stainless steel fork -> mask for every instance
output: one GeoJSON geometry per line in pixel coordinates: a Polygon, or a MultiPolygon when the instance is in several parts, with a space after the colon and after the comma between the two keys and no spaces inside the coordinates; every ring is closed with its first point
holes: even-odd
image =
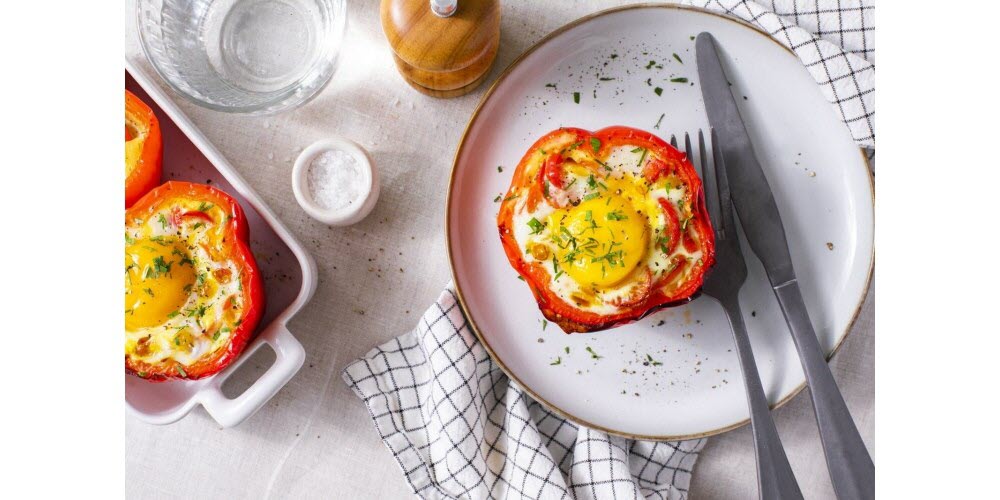
{"type": "MultiPolygon", "coordinates": [[[[717,300],[726,311],[732,328],[747,395],[756,454],[759,496],[763,499],[799,499],[803,498],[776,430],[757,369],[738,299],[738,294],[747,277],[745,262],[740,247],[725,166],[714,130],[711,135],[713,165],[708,164],[704,135],[699,129],[698,136],[699,154],[706,204],[714,231],[716,256],[716,263],[703,284],[703,293],[717,300]]],[[[689,135],[685,133],[685,151],[689,160],[693,162],[695,157],[689,135]]],[[[677,147],[676,137],[671,137],[671,143],[677,147]]]]}

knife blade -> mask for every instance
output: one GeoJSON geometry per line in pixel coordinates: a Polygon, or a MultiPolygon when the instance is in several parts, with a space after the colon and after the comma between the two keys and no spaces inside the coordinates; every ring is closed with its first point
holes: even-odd
{"type": "Polygon", "coordinates": [[[789,327],[808,383],[832,484],[838,499],[874,498],[874,465],[833,377],[817,338],[799,289],[779,211],[765,174],[754,152],[751,139],[734,97],[713,36],[703,32],[696,38],[696,55],[699,77],[706,110],[712,128],[716,131],[729,180],[730,192],[734,207],[751,248],[761,261],[789,327]]]}
{"type": "Polygon", "coordinates": [[[701,86],[709,121],[717,133],[730,181],[731,196],[751,247],[763,263],[772,285],[777,286],[795,278],[784,230],[778,209],[768,182],[753,152],[751,140],[740,115],[726,75],[716,50],[714,40],[709,33],[703,33],[696,39],[696,55],[701,86]]]}

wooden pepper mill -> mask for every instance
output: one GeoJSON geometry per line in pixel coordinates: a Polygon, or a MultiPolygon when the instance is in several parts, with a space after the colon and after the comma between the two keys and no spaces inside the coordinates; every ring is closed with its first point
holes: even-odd
{"type": "Polygon", "coordinates": [[[499,45],[500,23],[500,8],[498,0],[382,0],[380,7],[382,27],[393,51],[394,59],[401,74],[411,86],[422,93],[436,97],[454,97],[469,93],[484,81],[496,56],[499,45]]]}

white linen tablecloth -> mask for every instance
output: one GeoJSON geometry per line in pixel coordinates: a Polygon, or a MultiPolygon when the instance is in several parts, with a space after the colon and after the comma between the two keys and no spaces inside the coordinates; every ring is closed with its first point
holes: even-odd
{"type": "MultiPolygon", "coordinates": [[[[315,297],[289,327],[306,348],[307,360],[300,373],[260,412],[236,428],[222,430],[201,408],[172,426],[155,427],[129,417],[126,422],[126,494],[131,498],[398,498],[412,495],[397,466],[374,430],[367,410],[339,377],[347,364],[402,332],[408,331],[450,278],[442,226],[448,176],[453,154],[466,121],[489,83],[467,96],[442,101],[415,93],[398,76],[378,21],[378,1],[349,2],[349,27],[339,69],[330,85],[314,101],[295,111],[272,117],[249,117],[217,113],[180,101],[180,106],[260,194],[317,259],[320,281],[315,297]],[[382,195],[373,213],[364,221],[349,228],[330,228],[310,219],[297,205],[291,192],[290,173],[295,156],[310,143],[336,133],[356,140],[372,153],[382,179],[382,195]]],[[[754,494],[756,480],[751,436],[746,427],[708,440],[692,478],[690,498],[745,498],[754,494]]],[[[551,2],[504,1],[500,52],[491,74],[491,80],[520,53],[550,31],[582,15],[623,3],[610,0],[582,0],[556,10],[551,2]]],[[[856,325],[832,365],[848,404],[870,447],[873,428],[873,294],[869,294],[856,325]]],[[[776,422],[806,498],[833,498],[808,397],[804,393],[776,412],[776,422]]],[[[129,3],[126,57],[148,69],[134,35],[134,4],[129,3]]],[[[235,384],[253,379],[253,362],[248,373],[237,374],[235,384]]]]}

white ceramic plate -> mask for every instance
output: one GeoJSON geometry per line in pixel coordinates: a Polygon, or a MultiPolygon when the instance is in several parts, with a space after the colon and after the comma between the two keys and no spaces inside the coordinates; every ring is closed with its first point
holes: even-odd
{"type": "MultiPolygon", "coordinates": [[[[626,125],[668,136],[708,128],[695,63],[694,36],[703,31],[712,32],[721,45],[735,90],[748,98],[738,100],[781,212],[795,267],[820,342],[831,356],[848,332],[866,292],[873,260],[873,193],[867,161],[795,55],[749,25],[707,11],[649,4],[606,11],[574,22],[550,35],[512,64],[488,92],[471,120],[456,156],[447,209],[449,253],[463,308],[478,336],[504,371],[540,402],[579,423],[621,435],[646,439],[676,439],[703,436],[730,430],[746,422],[748,414],[738,362],[724,312],[714,300],[703,296],[684,306],[663,310],[631,325],[597,333],[566,335],[554,324],[543,328],[542,316],[526,284],[519,280],[504,254],[497,232],[495,198],[508,188],[515,165],[536,138],[562,125],[595,130],[611,125],[626,125]]],[[[800,390],[805,380],[792,341],[762,267],[743,242],[750,275],[739,296],[763,382],[771,404],[779,404],[800,390]]]]}

